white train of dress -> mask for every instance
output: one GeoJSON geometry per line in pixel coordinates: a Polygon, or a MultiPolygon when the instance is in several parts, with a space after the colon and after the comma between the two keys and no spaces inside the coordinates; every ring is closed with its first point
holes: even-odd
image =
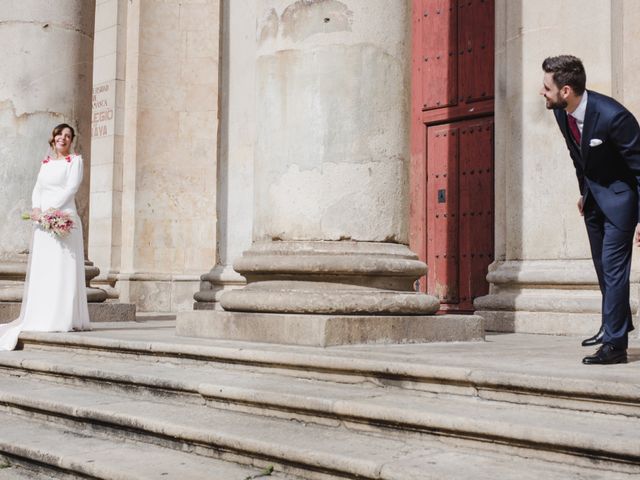
{"type": "Polygon", "coordinates": [[[83,169],[81,156],[77,155],[58,160],[46,158],[42,163],[32,195],[32,208],[40,208],[43,212],[50,208],[59,208],[72,214],[75,225],[70,234],[64,237],[58,237],[37,227],[34,228],[28,269],[21,310],[20,317],[9,324],[0,325],[0,350],[14,350],[20,331],[37,331],[58,332],[89,329],[89,318],[85,282],[83,238],[82,227],[75,204],[75,195],[82,181],[83,169]]]}

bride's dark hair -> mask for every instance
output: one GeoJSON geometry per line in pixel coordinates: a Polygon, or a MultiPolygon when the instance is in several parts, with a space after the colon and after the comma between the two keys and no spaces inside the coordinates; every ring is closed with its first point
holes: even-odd
{"type": "Polygon", "coordinates": [[[63,123],[54,127],[50,138],[48,142],[51,147],[54,148],[54,142],[55,136],[59,135],[66,128],[70,129],[71,133],[71,141],[73,141],[75,137],[75,132],[73,128],[69,124],[63,123]]]}

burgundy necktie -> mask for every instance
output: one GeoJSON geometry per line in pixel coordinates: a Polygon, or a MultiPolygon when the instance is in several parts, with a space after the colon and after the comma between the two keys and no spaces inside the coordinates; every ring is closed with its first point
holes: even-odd
{"type": "Polygon", "coordinates": [[[580,131],[578,127],[576,118],[571,115],[572,114],[567,114],[568,122],[569,127],[573,138],[578,146],[579,148],[581,144],[581,135],[580,131]]]}

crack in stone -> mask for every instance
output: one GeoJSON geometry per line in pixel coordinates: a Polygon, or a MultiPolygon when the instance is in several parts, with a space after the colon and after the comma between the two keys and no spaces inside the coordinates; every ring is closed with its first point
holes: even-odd
{"type": "MultiPolygon", "coordinates": [[[[37,110],[26,112],[19,114],[17,112],[15,105],[12,100],[8,99],[0,100],[0,110],[7,106],[12,112],[13,116],[16,120],[20,120],[28,118],[35,115],[42,114],[58,117],[62,116],[59,112],[55,112],[48,110],[37,110]]],[[[32,86],[32,83],[28,84],[32,86]]]]}
{"type": "Polygon", "coordinates": [[[75,32],[80,34],[93,40],[93,33],[88,33],[78,28],[72,26],[59,23],[55,23],[38,21],[16,20],[7,20],[3,21],[0,21],[0,27],[7,25],[17,24],[20,25],[36,25],[47,29],[53,27],[58,28],[62,30],[75,32]]]}

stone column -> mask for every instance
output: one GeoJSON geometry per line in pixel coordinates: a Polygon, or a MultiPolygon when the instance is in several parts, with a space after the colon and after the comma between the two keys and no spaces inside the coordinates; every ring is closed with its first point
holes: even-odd
{"type": "Polygon", "coordinates": [[[248,287],[223,293],[221,303],[226,312],[184,312],[178,315],[178,334],[317,345],[364,342],[388,342],[481,337],[478,318],[425,317],[439,309],[437,298],[413,291],[414,282],[427,268],[408,247],[408,144],[410,73],[410,2],[377,0],[317,1],[258,0],[256,80],[256,140],[253,246],[234,262],[234,268],[248,279],[248,287]]]}
{"type": "MultiPolygon", "coordinates": [[[[67,0],[63,6],[47,0],[15,0],[4,3],[0,15],[0,42],[3,46],[4,69],[0,79],[0,147],[0,177],[4,179],[0,195],[0,239],[0,299],[10,311],[0,305],[0,317],[6,320],[19,311],[19,304],[13,302],[21,301],[30,236],[30,226],[20,218],[21,213],[30,210],[32,189],[42,160],[48,150],[47,140],[55,124],[65,122],[74,126],[77,134],[75,150],[84,156],[84,181],[77,196],[78,209],[83,222],[86,248],[87,243],[90,166],[92,56],[95,2],[88,0],[67,0]]],[[[94,269],[88,268],[88,276],[95,275],[94,269]]]]}
{"type": "Polygon", "coordinates": [[[220,96],[220,130],[217,193],[217,265],[201,277],[201,288],[194,296],[196,309],[221,308],[219,302],[221,294],[227,290],[246,285],[245,279],[233,269],[232,262],[251,246],[253,198],[253,155],[255,139],[255,100],[254,96],[255,76],[255,33],[256,5],[254,0],[224,0],[221,4],[221,61],[220,88],[225,94],[220,96]]]}
{"type": "MultiPolygon", "coordinates": [[[[599,328],[601,299],[584,224],[576,206],[579,194],[575,171],[552,112],[546,110],[543,99],[538,93],[542,84],[541,62],[548,56],[570,52],[583,60],[587,74],[587,87],[611,96],[617,61],[611,56],[616,50],[611,40],[623,30],[615,25],[624,18],[612,16],[611,2],[573,0],[532,2],[521,0],[497,0],[496,5],[496,213],[496,259],[488,275],[491,286],[490,295],[475,300],[476,313],[484,317],[486,328],[491,330],[559,334],[593,334],[599,328]],[[552,10],[558,13],[550,16],[539,13],[552,10]]],[[[624,43],[632,49],[637,38],[624,43]]],[[[631,280],[638,281],[635,272],[631,280]]]]}

